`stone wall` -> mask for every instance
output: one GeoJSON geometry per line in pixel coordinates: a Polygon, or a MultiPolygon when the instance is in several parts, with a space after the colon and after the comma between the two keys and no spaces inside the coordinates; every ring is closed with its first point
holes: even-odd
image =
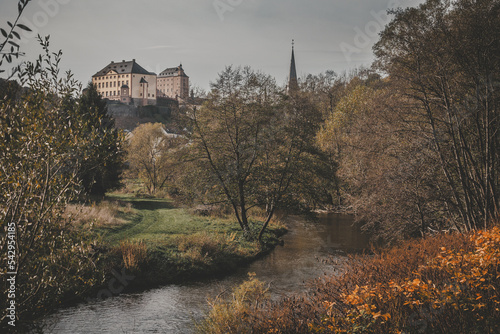
{"type": "Polygon", "coordinates": [[[137,107],[130,105],[114,103],[108,103],[108,109],[109,113],[113,116],[129,116],[134,117],[138,115],[137,111],[137,107]]]}

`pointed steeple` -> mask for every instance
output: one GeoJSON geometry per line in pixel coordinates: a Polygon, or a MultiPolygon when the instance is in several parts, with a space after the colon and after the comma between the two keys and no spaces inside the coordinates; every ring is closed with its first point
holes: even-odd
{"type": "Polygon", "coordinates": [[[294,48],[294,40],[292,40],[292,50],[291,61],[289,77],[288,87],[288,91],[296,91],[298,88],[298,83],[296,69],[295,63],[294,48]]]}

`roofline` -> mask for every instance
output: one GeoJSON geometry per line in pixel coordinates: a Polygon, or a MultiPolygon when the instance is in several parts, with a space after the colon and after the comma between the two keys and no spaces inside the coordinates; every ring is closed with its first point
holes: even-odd
{"type": "Polygon", "coordinates": [[[101,77],[106,76],[109,72],[113,70],[113,69],[108,70],[105,74],[99,74],[99,73],[104,71],[105,70],[110,66],[124,63],[132,63],[132,67],[129,72],[125,73],[120,73],[116,71],[118,75],[125,74],[131,74],[148,75],[152,75],[157,76],[157,74],[153,72],[150,72],[145,69],[140,65],[137,63],[135,59],[130,60],[132,61],[127,61],[123,60],[119,62],[112,61],[102,69],[93,75],[92,74],[92,78],[97,77],[101,77]],[[138,66],[140,70],[142,70],[147,73],[133,72],[134,65],[138,66]]]}

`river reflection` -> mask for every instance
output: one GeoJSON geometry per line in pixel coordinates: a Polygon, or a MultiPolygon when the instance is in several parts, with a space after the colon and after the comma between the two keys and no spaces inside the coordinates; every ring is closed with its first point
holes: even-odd
{"type": "Polygon", "coordinates": [[[327,264],[323,261],[333,256],[341,261],[345,259],[344,253],[363,249],[367,244],[367,238],[352,226],[352,218],[346,215],[332,214],[320,214],[318,218],[311,221],[298,217],[288,217],[289,232],[284,237],[284,246],[279,246],[270,254],[232,275],[221,280],[215,280],[179,285],[170,285],[140,293],[126,294],[111,298],[83,304],[61,310],[46,319],[44,333],[183,333],[192,333],[194,321],[198,321],[208,309],[206,300],[225,290],[229,289],[245,280],[248,272],[254,272],[259,279],[269,283],[272,298],[277,299],[290,294],[299,293],[305,290],[307,281],[325,274],[333,274],[339,269],[337,265],[327,264]]]}

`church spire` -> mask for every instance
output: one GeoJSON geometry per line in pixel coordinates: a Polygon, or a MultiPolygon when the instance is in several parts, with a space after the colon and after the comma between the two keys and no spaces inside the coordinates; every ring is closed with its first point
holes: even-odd
{"type": "Polygon", "coordinates": [[[294,52],[294,40],[292,40],[292,50],[291,61],[289,77],[288,87],[288,91],[296,91],[298,88],[298,83],[296,70],[294,52]]]}

